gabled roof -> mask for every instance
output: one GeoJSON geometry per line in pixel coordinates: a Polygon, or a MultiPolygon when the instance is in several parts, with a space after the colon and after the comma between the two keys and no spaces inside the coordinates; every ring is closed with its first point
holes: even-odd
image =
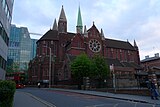
{"type": "Polygon", "coordinates": [[[125,49],[128,50],[135,50],[135,48],[128,42],[117,40],[109,39],[105,39],[106,43],[106,47],[111,48],[125,49]]]}
{"type": "Polygon", "coordinates": [[[56,40],[54,39],[58,40],[58,31],[56,30],[50,30],[44,34],[38,41],[45,40],[54,40],[52,39],[56,40]]]}
{"type": "Polygon", "coordinates": [[[93,24],[91,28],[86,31],[88,32],[93,29],[96,29],[97,32],[99,33],[99,32],[94,23],[93,21],[93,24]]]}

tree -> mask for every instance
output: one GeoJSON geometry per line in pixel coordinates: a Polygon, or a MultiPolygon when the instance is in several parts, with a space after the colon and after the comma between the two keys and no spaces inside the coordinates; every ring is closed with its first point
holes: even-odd
{"type": "Polygon", "coordinates": [[[19,65],[16,63],[12,63],[12,65],[8,66],[7,67],[7,71],[6,69],[7,73],[19,72],[19,65]]]}
{"type": "Polygon", "coordinates": [[[98,55],[95,55],[92,59],[92,72],[90,74],[91,76],[89,77],[91,77],[98,80],[99,86],[100,87],[103,85],[101,84],[104,80],[105,79],[106,79],[109,74],[109,66],[107,66],[107,64],[105,60],[102,56],[98,55]]]}
{"type": "Polygon", "coordinates": [[[73,77],[74,78],[77,80],[78,84],[78,88],[80,89],[83,82],[83,77],[88,77],[90,75],[91,67],[91,62],[87,55],[86,54],[82,54],[78,56],[77,56],[75,60],[74,59],[72,63],[71,61],[71,69],[73,77]]]}

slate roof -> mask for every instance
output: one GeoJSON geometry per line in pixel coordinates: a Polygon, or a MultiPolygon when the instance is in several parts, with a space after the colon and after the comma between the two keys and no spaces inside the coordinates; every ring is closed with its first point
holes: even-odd
{"type": "Polygon", "coordinates": [[[56,40],[54,39],[58,40],[58,31],[56,30],[50,30],[46,32],[38,41],[45,40],[54,40],[52,39],[56,40]]]}
{"type": "MultiPolygon", "coordinates": [[[[144,71],[140,71],[142,72],[138,72],[134,75],[144,76],[148,76],[149,73],[144,71]]],[[[160,72],[156,72],[154,73],[158,76],[160,76],[160,72]]],[[[151,73],[152,73],[152,72],[151,71],[151,73]]]]}
{"type": "Polygon", "coordinates": [[[122,67],[123,66],[118,59],[105,58],[107,64],[110,65],[114,64],[114,66],[118,66],[122,67]]]}
{"type": "MultiPolygon", "coordinates": [[[[131,50],[135,51],[135,49],[129,42],[117,40],[109,39],[105,39],[105,43],[107,48],[115,48],[120,49],[131,50]]],[[[58,40],[59,36],[64,36],[64,35],[64,33],[60,33],[59,35],[57,30],[50,30],[46,32],[38,41],[45,40],[58,40]]],[[[73,37],[77,34],[68,32],[65,34],[65,36],[68,36],[68,38],[72,39],[72,37],[73,37]]],[[[95,27],[95,25],[91,26],[94,27],[95,27]]]]}
{"type": "MultiPolygon", "coordinates": [[[[59,38],[59,36],[64,36],[64,33],[59,33],[59,35],[57,30],[50,30],[46,32],[38,41],[45,40],[58,40],[59,38]]],[[[72,37],[75,36],[75,33],[73,33],[68,32],[65,34],[69,37],[68,38],[72,39],[70,38],[74,38],[72,37]]]]}
{"type": "Polygon", "coordinates": [[[154,66],[151,68],[155,69],[160,70],[160,66],[154,66]]]}
{"type": "MultiPolygon", "coordinates": [[[[117,59],[105,58],[106,63],[109,65],[115,64],[114,65],[114,66],[121,67],[131,67],[137,69],[141,69],[141,67],[135,63],[133,62],[121,62],[117,59]]],[[[77,57],[69,54],[67,54],[67,59],[68,57],[69,61],[72,61],[77,57]]]]}
{"type": "Polygon", "coordinates": [[[77,57],[69,54],[66,54],[67,57],[69,61],[72,61],[77,57]]]}
{"type": "Polygon", "coordinates": [[[76,35],[75,33],[67,32],[67,36],[72,37],[76,35]]]}
{"type": "Polygon", "coordinates": [[[152,57],[148,58],[141,60],[141,63],[152,61],[156,60],[160,60],[160,57],[152,57]]]}
{"type": "Polygon", "coordinates": [[[125,49],[128,50],[135,50],[135,48],[128,42],[117,40],[109,39],[105,39],[106,43],[106,47],[111,48],[125,49]]]}
{"type": "Polygon", "coordinates": [[[124,67],[132,67],[136,69],[141,69],[141,66],[133,62],[120,62],[122,63],[124,67]]]}
{"type": "Polygon", "coordinates": [[[141,76],[139,75],[143,76],[147,76],[149,74],[147,72],[143,71],[139,72],[138,72],[134,75],[138,75],[141,76]]]}

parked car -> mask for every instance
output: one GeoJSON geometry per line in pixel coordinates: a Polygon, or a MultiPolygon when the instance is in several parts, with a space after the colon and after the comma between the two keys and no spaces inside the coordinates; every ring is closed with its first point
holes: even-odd
{"type": "Polygon", "coordinates": [[[25,86],[25,85],[21,83],[17,83],[16,86],[17,90],[19,88],[24,88],[25,86]]]}

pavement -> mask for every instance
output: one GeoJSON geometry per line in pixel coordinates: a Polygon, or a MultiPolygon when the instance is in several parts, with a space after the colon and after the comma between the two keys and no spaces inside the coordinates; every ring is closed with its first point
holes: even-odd
{"type": "Polygon", "coordinates": [[[14,100],[13,107],[57,107],[53,105],[48,102],[45,101],[35,96],[34,96],[31,94],[24,92],[16,91],[14,96],[14,100]]]}
{"type": "MultiPolygon", "coordinates": [[[[159,96],[159,100],[152,100],[151,97],[147,96],[130,95],[126,94],[117,94],[106,92],[89,91],[85,90],[73,90],[67,89],[51,88],[49,89],[45,88],[45,90],[53,90],[64,91],[77,93],[91,95],[103,97],[107,98],[111,98],[115,99],[131,101],[136,102],[146,103],[151,104],[160,105],[160,98],[159,96]]],[[[52,104],[41,99],[36,97],[31,94],[23,92],[16,91],[14,98],[14,106],[12,107],[57,107],[53,105],[52,104]]]]}

